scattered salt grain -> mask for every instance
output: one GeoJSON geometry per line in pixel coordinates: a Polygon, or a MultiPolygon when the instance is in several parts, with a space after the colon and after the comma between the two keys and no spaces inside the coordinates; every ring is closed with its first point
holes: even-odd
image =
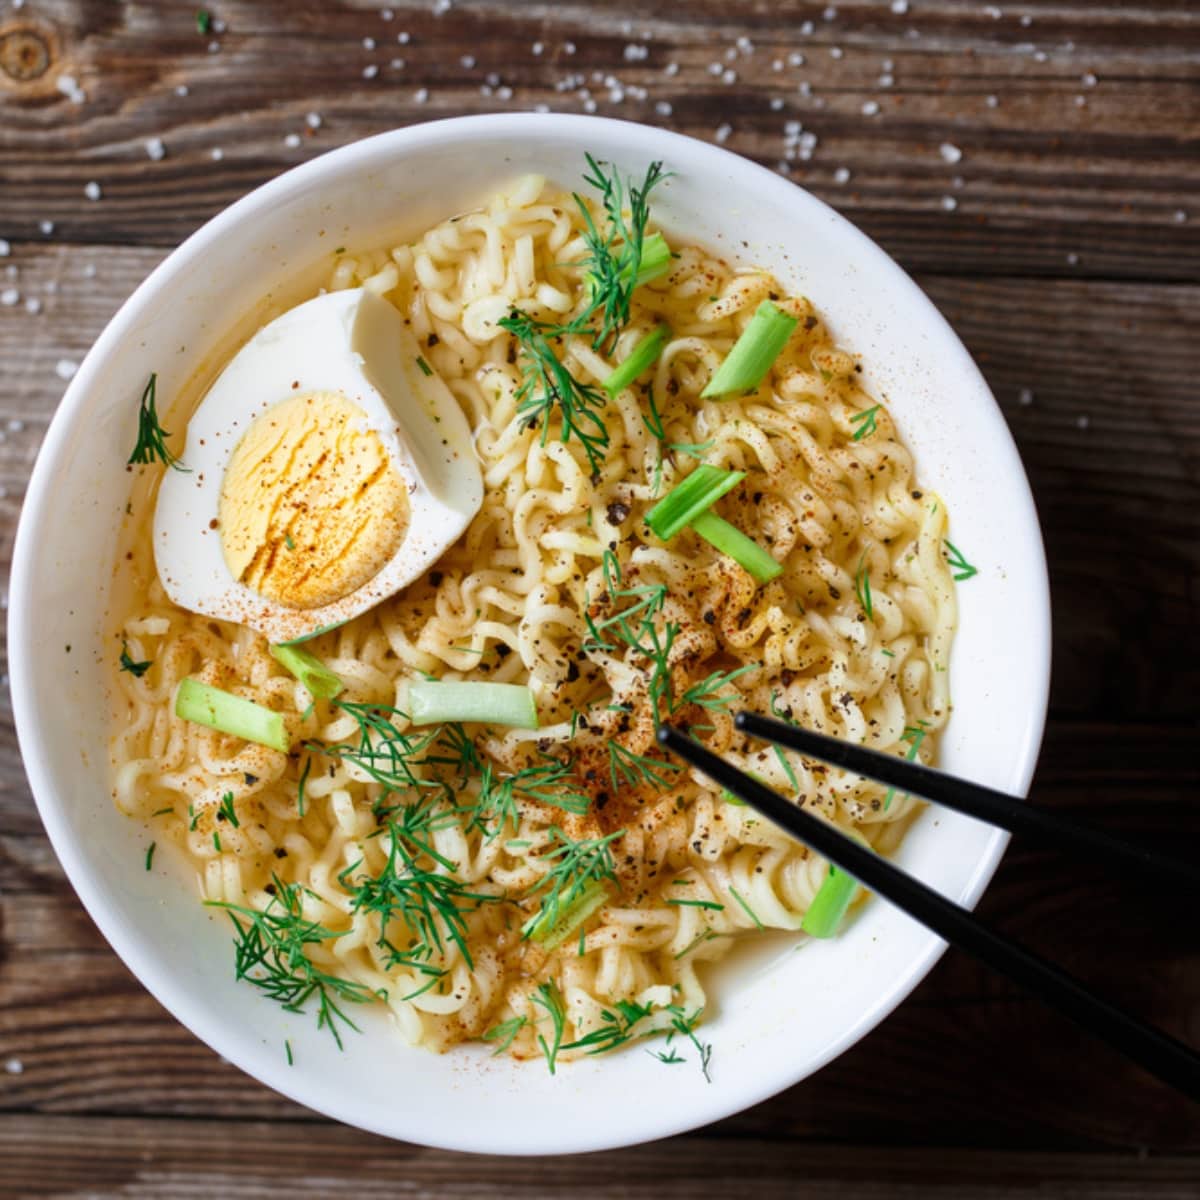
{"type": "Polygon", "coordinates": [[[1067,254],[1066,260],[1069,266],[1078,266],[1080,259],[1077,253],[1072,252],[1067,254]]]}
{"type": "Polygon", "coordinates": [[[577,49],[575,42],[568,41],[563,44],[563,51],[568,56],[576,55],[577,49]]]}
{"type": "Polygon", "coordinates": [[[909,7],[908,0],[892,0],[890,7],[892,13],[899,15],[907,14],[909,7]]]}
{"type": "Polygon", "coordinates": [[[961,149],[951,143],[945,142],[939,146],[939,153],[944,161],[951,164],[955,164],[962,160],[963,155],[961,149]]]}
{"type": "Polygon", "coordinates": [[[663,69],[665,75],[673,77],[678,75],[680,68],[678,62],[674,61],[669,61],[663,69]]]}
{"type": "Polygon", "coordinates": [[[958,200],[952,196],[943,196],[940,201],[940,205],[944,212],[951,212],[958,208],[958,200]]]}
{"type": "Polygon", "coordinates": [[[64,73],[57,78],[55,85],[57,90],[64,95],[74,104],[82,104],[87,98],[86,93],[72,74],[64,73]]]}
{"type": "Polygon", "coordinates": [[[1038,50],[1033,53],[1033,60],[1039,63],[1044,63],[1048,61],[1048,54],[1044,51],[1038,50]]]}
{"type": "Polygon", "coordinates": [[[835,6],[830,5],[825,8],[822,13],[822,18],[827,22],[835,20],[837,16],[837,10],[835,6]]]}
{"type": "Polygon", "coordinates": [[[422,87],[415,92],[414,97],[414,101],[419,104],[423,104],[427,102],[429,95],[428,89],[422,87]]]}
{"type": "Polygon", "coordinates": [[[14,307],[21,301],[20,293],[16,287],[9,287],[0,291],[0,305],[7,307],[14,307]]]}
{"type": "Polygon", "coordinates": [[[891,88],[894,84],[895,80],[893,75],[889,73],[886,73],[879,76],[878,81],[878,86],[885,88],[891,88]]]}
{"type": "Polygon", "coordinates": [[[709,75],[715,77],[719,77],[724,69],[720,62],[711,62],[708,66],[707,70],[709,75]]]}
{"type": "Polygon", "coordinates": [[[1079,429],[1084,430],[1088,428],[1090,424],[1090,419],[1086,414],[1078,416],[1075,423],[1079,429]]]}
{"type": "Polygon", "coordinates": [[[210,156],[213,161],[221,161],[224,156],[223,150],[219,147],[215,147],[210,150],[210,156]]]}
{"type": "Polygon", "coordinates": [[[1098,82],[1098,78],[1095,74],[1088,72],[1081,77],[1081,82],[1084,87],[1092,88],[1096,86],[1098,82]]]}
{"type": "Polygon", "coordinates": [[[535,57],[539,57],[544,53],[545,47],[544,43],[540,41],[537,41],[531,44],[531,52],[535,57]]]}
{"type": "Polygon", "coordinates": [[[984,13],[993,19],[998,20],[1002,18],[1003,14],[1001,9],[994,5],[989,5],[984,7],[984,13]]]}
{"type": "Polygon", "coordinates": [[[179,97],[186,97],[190,94],[190,90],[187,84],[179,84],[174,88],[175,95],[179,97]]]}
{"type": "Polygon", "coordinates": [[[208,44],[207,51],[211,54],[215,54],[220,52],[221,46],[219,42],[214,40],[208,44]]]}
{"type": "Polygon", "coordinates": [[[38,315],[42,310],[42,301],[36,297],[28,297],[25,302],[25,311],[31,315],[38,315]]]}
{"type": "Polygon", "coordinates": [[[291,149],[298,148],[301,143],[301,139],[299,135],[295,133],[290,133],[284,137],[284,145],[291,149]]]}
{"type": "Polygon", "coordinates": [[[149,158],[154,161],[161,161],[166,155],[166,150],[163,141],[159,138],[156,137],[148,139],[145,143],[145,149],[149,158]]]}
{"type": "Polygon", "coordinates": [[[1173,214],[1172,220],[1178,224],[1185,224],[1188,220],[1188,215],[1186,211],[1182,209],[1178,209],[1173,214]]]}
{"type": "Polygon", "coordinates": [[[661,116],[668,117],[672,115],[673,107],[669,101],[657,101],[655,104],[655,112],[661,116]]]}
{"type": "Polygon", "coordinates": [[[16,418],[10,418],[7,422],[7,427],[8,431],[16,433],[22,432],[25,428],[25,423],[22,419],[16,418]]]}
{"type": "Polygon", "coordinates": [[[774,59],[771,64],[771,68],[773,72],[779,73],[783,71],[785,65],[782,59],[774,59]]]}
{"type": "Polygon", "coordinates": [[[439,17],[451,10],[452,4],[451,0],[435,0],[431,10],[434,17],[439,17]]]}
{"type": "Polygon", "coordinates": [[[1081,108],[1087,106],[1087,99],[1082,95],[1076,95],[1074,98],[1074,102],[1076,106],[1081,108]]]}
{"type": "Polygon", "coordinates": [[[5,1072],[12,1075],[18,1075],[22,1073],[24,1069],[22,1061],[18,1058],[12,1057],[5,1062],[5,1072]]]}
{"type": "Polygon", "coordinates": [[[97,201],[101,198],[102,192],[101,188],[98,182],[94,181],[88,181],[84,188],[84,195],[90,201],[97,201]]]}
{"type": "Polygon", "coordinates": [[[623,57],[626,62],[638,62],[646,60],[649,55],[649,47],[643,44],[633,43],[625,44],[623,51],[623,57]]]}
{"type": "Polygon", "coordinates": [[[584,111],[590,114],[594,114],[597,111],[598,105],[594,99],[589,98],[584,101],[583,105],[584,111]]]}
{"type": "Polygon", "coordinates": [[[774,97],[769,101],[769,106],[772,111],[781,111],[784,106],[784,100],[780,97],[774,97]]]}
{"type": "Polygon", "coordinates": [[[748,36],[743,35],[738,37],[735,44],[738,51],[745,56],[751,56],[754,52],[754,44],[748,36]]]}
{"type": "Polygon", "coordinates": [[[407,45],[411,40],[411,34],[407,31],[403,31],[397,34],[397,42],[402,45],[407,45]]]}
{"type": "Polygon", "coordinates": [[[399,57],[390,60],[390,64],[391,69],[398,71],[404,70],[406,66],[406,59],[399,57]]]}
{"type": "Polygon", "coordinates": [[[717,127],[714,134],[715,140],[718,144],[724,144],[733,132],[731,125],[724,123],[717,127]]]}
{"type": "Polygon", "coordinates": [[[11,245],[7,240],[0,238],[0,257],[8,257],[11,253],[11,245]]]}
{"type": "Polygon", "coordinates": [[[787,57],[788,65],[795,67],[805,65],[805,58],[803,54],[799,52],[790,52],[787,57]]]}
{"type": "Polygon", "coordinates": [[[1027,28],[1031,26],[1034,18],[1030,15],[1026,14],[1020,17],[1019,23],[1022,27],[1027,28]]]}
{"type": "Polygon", "coordinates": [[[390,8],[385,8],[381,10],[380,15],[381,19],[385,22],[391,22],[394,18],[394,11],[390,8]]]}
{"type": "Polygon", "coordinates": [[[65,358],[60,358],[55,365],[55,373],[58,378],[64,381],[70,380],[76,373],[78,369],[78,365],[75,361],[65,358]]]}
{"type": "Polygon", "coordinates": [[[832,46],[829,52],[831,58],[835,60],[841,60],[844,56],[844,50],[838,46],[832,46]]]}
{"type": "Polygon", "coordinates": [[[1032,405],[1034,401],[1034,393],[1029,387],[1022,387],[1018,393],[1018,404],[1024,407],[1028,407],[1032,405]]]}
{"type": "Polygon", "coordinates": [[[987,96],[985,100],[987,107],[994,109],[999,106],[999,98],[993,94],[987,96]]]}
{"type": "Polygon", "coordinates": [[[378,75],[379,69],[378,64],[367,64],[362,71],[362,77],[367,80],[373,79],[378,75]]]}
{"type": "Polygon", "coordinates": [[[815,24],[810,20],[805,20],[799,28],[799,34],[806,37],[812,35],[815,31],[815,24]]]}
{"type": "Polygon", "coordinates": [[[460,56],[460,65],[465,69],[469,70],[474,68],[477,60],[474,55],[468,54],[460,56]]]}
{"type": "Polygon", "coordinates": [[[835,170],[833,177],[835,183],[839,185],[843,185],[849,182],[851,178],[851,173],[847,167],[840,167],[835,170]]]}
{"type": "Polygon", "coordinates": [[[722,74],[721,78],[723,83],[727,85],[731,85],[737,82],[738,78],[738,73],[732,69],[726,69],[722,74]]]}
{"type": "Polygon", "coordinates": [[[95,263],[88,262],[90,263],[85,264],[82,270],[82,276],[87,279],[91,279],[95,277],[97,273],[97,268],[95,263]]]}
{"type": "Polygon", "coordinates": [[[513,90],[511,86],[503,85],[496,90],[496,97],[502,100],[508,100],[512,98],[513,94],[513,90]]]}
{"type": "Polygon", "coordinates": [[[861,110],[862,114],[867,117],[878,115],[880,111],[880,105],[875,100],[868,100],[862,104],[861,110]]]}
{"type": "Polygon", "coordinates": [[[320,128],[323,123],[323,118],[318,112],[309,112],[305,117],[305,121],[308,128],[315,130],[320,128]]]}

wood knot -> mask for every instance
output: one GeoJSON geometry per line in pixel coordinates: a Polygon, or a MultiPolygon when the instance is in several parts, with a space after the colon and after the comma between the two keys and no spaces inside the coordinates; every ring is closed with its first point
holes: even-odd
{"type": "Polygon", "coordinates": [[[0,33],[0,69],[15,82],[23,83],[38,79],[48,70],[52,59],[51,47],[45,36],[31,28],[17,27],[0,33]]]}

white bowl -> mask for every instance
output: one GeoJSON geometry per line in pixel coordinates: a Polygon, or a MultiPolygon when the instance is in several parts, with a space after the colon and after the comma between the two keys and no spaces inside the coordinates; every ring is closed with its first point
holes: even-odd
{"type": "MultiPolygon", "coordinates": [[[[147,835],[109,802],[106,770],[108,647],[99,639],[130,476],[123,467],[134,432],[137,399],[149,371],[156,370],[165,401],[204,363],[229,353],[268,293],[276,306],[317,285],[336,245],[366,248],[464,210],[517,172],[540,171],[566,187],[578,184],[585,149],[632,172],[659,158],[675,173],[656,198],[655,215],[667,228],[746,264],[763,264],[816,303],[842,344],[863,356],[869,389],[887,402],[916,457],[921,479],[949,504],[954,539],[981,571],[960,589],[961,619],[950,668],[955,711],[941,744],[944,769],[1022,795],[1030,782],[1043,727],[1049,675],[1049,599],[1041,539],[1027,481],[1003,419],[978,370],[935,307],[880,249],[832,210],[790,182],[728,152],[658,129],[584,116],[497,115],[444,120],[373,137],[315,159],[258,189],[213,219],[166,259],[123,306],[82,363],[49,430],[31,481],[16,544],[10,599],[11,685],[20,744],[42,819],[68,876],[99,928],[133,972],[176,1017],[220,1054],[274,1089],[320,1112],[377,1133],[446,1148],[508,1154],[562,1153],[622,1146],[694,1128],[755,1103],[808,1076],[867,1033],[911,991],[942,953],[943,943],[881,900],[870,901],[841,938],[802,947],[775,937],[735,955],[710,976],[712,1085],[692,1065],[665,1067],[640,1048],[565,1065],[551,1078],[542,1063],[517,1064],[473,1046],[439,1056],[401,1045],[382,1012],[360,1013],[363,1035],[349,1034],[342,1054],[310,1016],[291,1015],[234,978],[230,930],[168,872],[142,870],[147,835]]],[[[898,862],[950,897],[972,905],[991,877],[1007,840],[1000,832],[955,814],[927,812],[908,835],[898,862]]]]}

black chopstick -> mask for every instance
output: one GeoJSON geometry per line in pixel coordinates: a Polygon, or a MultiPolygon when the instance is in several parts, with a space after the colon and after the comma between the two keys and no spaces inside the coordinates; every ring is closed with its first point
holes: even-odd
{"type": "Polygon", "coordinates": [[[1093,858],[1124,870],[1134,870],[1164,885],[1200,891],[1200,865],[1156,853],[1009,795],[896,756],[879,752],[763,715],[741,711],[735,715],[735,725],[744,732],[886,784],[902,792],[914,794],[1006,830],[1026,836],[1066,853],[1093,858]]]}
{"type": "Polygon", "coordinates": [[[742,772],[681,731],[665,725],[657,730],[660,743],[878,894],[889,900],[948,942],[971,953],[1020,984],[1166,1082],[1194,1100],[1200,1101],[1200,1053],[1099,997],[1061,969],[993,931],[985,922],[839,832],[834,826],[808,812],[742,772]]]}

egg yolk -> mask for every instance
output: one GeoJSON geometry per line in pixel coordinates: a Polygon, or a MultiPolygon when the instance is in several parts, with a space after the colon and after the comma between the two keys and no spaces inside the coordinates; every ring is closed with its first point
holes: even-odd
{"type": "Polygon", "coordinates": [[[379,436],[368,428],[365,412],[338,392],[315,392],[291,397],[272,406],[253,422],[233,452],[222,483],[219,507],[219,525],[225,558],[233,577],[276,603],[299,609],[317,608],[336,601],[365,584],[397,553],[409,524],[408,492],[379,436]]]}

